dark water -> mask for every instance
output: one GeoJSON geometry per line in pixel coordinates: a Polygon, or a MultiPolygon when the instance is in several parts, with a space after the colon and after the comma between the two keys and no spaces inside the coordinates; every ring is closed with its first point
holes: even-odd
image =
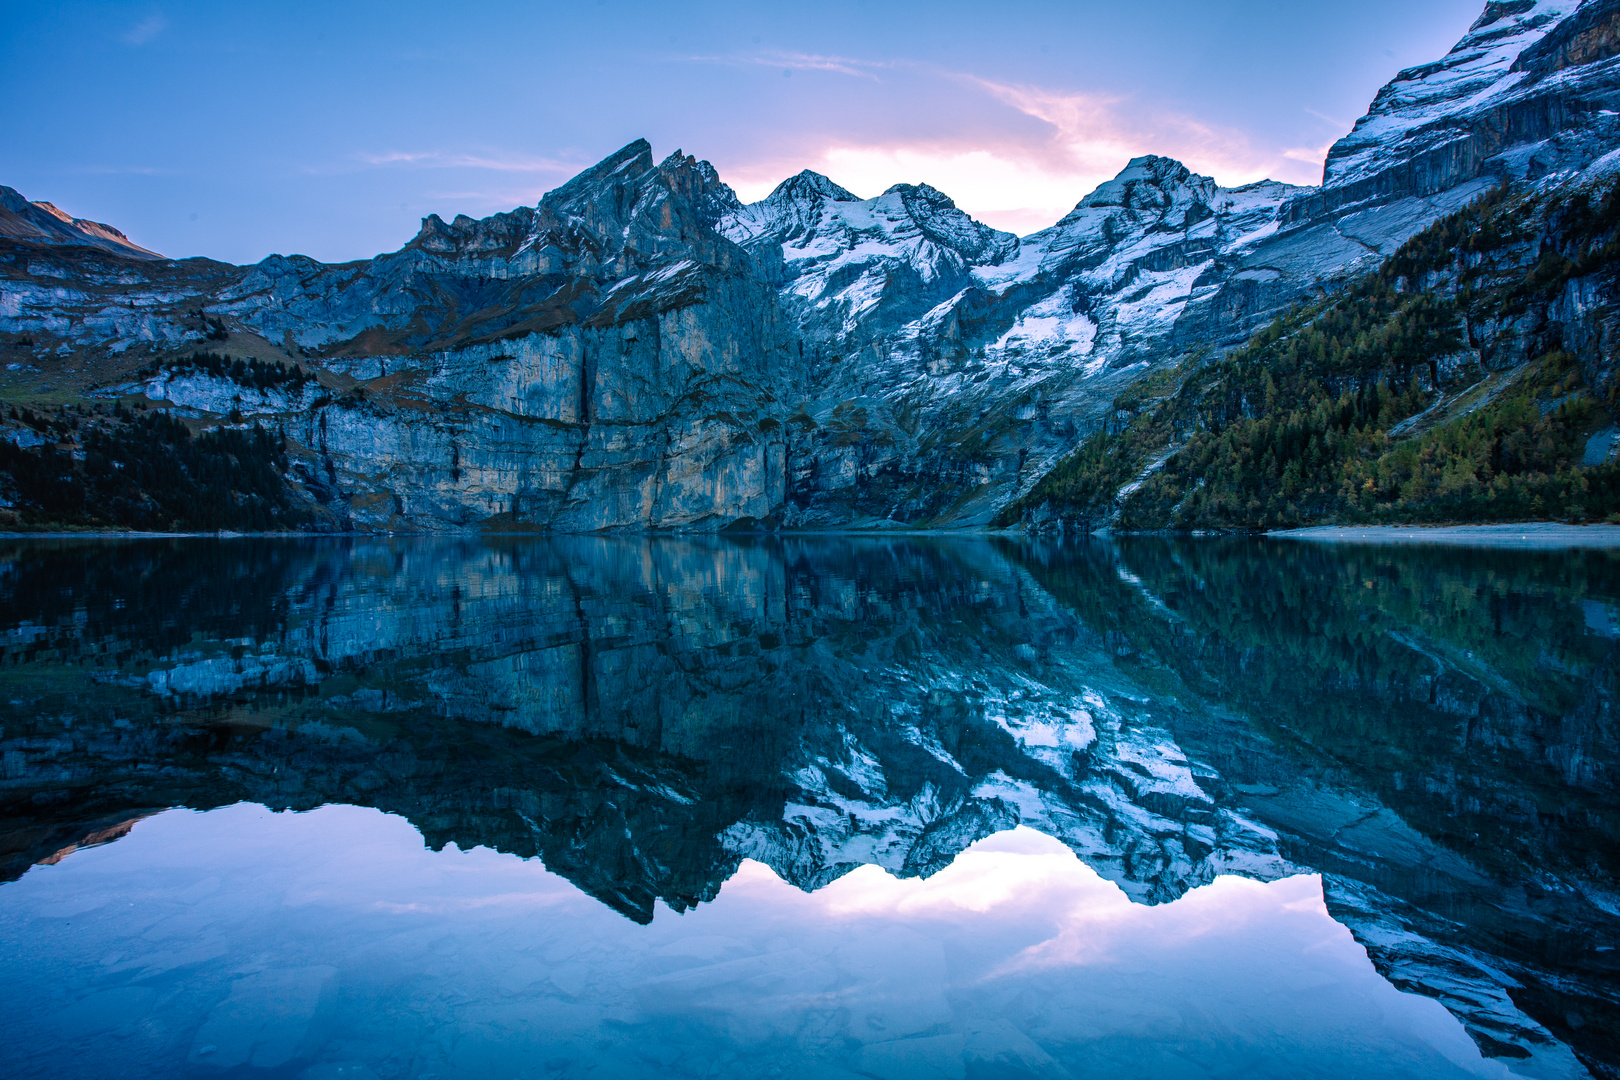
{"type": "Polygon", "coordinates": [[[0,545],[0,1076],[563,1077],[1615,1076],[1620,1068],[1620,553],[1345,547],[1209,540],[1070,544],[816,538],[778,542],[619,539],[16,541],[0,545]]]}

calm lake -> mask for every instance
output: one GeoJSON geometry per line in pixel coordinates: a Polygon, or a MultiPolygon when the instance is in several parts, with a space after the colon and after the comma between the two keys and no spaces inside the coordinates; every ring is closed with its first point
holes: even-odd
{"type": "Polygon", "coordinates": [[[1620,1076],[1620,551],[1526,551],[1154,537],[1044,544],[985,539],[788,538],[0,540],[0,1075],[8,1077],[656,1077],[911,1078],[1620,1076]]]}

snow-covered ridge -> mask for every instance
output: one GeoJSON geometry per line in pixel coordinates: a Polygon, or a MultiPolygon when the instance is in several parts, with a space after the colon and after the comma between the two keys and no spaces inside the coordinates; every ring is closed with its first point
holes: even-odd
{"type": "Polygon", "coordinates": [[[1485,172],[1504,179],[1582,170],[1614,146],[1620,135],[1613,106],[1620,83],[1620,2],[1605,0],[1495,0],[1445,58],[1401,72],[1381,90],[1353,130],[1330,149],[1324,171],[1324,190],[1340,192],[1339,203],[1403,193],[1430,195],[1485,172]]]}
{"type": "Polygon", "coordinates": [[[807,319],[831,310],[839,318],[835,334],[856,334],[866,317],[880,305],[895,275],[913,280],[924,291],[946,288],[953,293],[970,266],[1000,262],[1018,251],[1018,238],[976,222],[941,192],[927,185],[896,184],[877,197],[862,200],[822,175],[807,170],[784,182],[763,201],[735,209],[718,220],[716,228],[725,236],[749,250],[780,256],[789,280],[787,295],[812,307],[807,319]]]}

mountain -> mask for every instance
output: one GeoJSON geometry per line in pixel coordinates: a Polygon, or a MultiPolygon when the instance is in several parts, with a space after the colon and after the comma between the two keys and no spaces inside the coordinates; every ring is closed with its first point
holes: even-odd
{"type": "Polygon", "coordinates": [[[1620,125],[1610,106],[1620,81],[1611,60],[1620,48],[1620,5],[1610,0],[1493,0],[1459,43],[1443,59],[1401,72],[1377,94],[1369,111],[1327,155],[1322,195],[1302,208],[1313,212],[1391,194],[1433,195],[1484,175],[1534,178],[1585,167],[1614,148],[1620,125]]]}
{"type": "MultiPolygon", "coordinates": [[[[1620,139],[1620,33],[1612,0],[1494,1],[1446,58],[1398,74],[1329,156],[1320,188],[1265,182],[1228,190],[1164,157],[1137,158],[1052,227],[1019,239],[977,223],[929,185],[900,185],[864,201],[822,175],[805,172],[745,207],[708,164],[679,152],[657,163],[645,141],[634,142],[530,206],[481,220],[432,216],[400,251],[341,266],[281,255],[246,268],[198,260],[132,262],[110,250],[0,238],[0,337],[18,359],[5,376],[12,399],[42,405],[12,422],[0,493],[18,524],[123,522],[112,495],[131,470],[65,465],[40,454],[85,455],[89,429],[120,423],[125,407],[163,408],[196,429],[261,422],[286,433],[288,526],[382,530],[884,527],[1101,522],[1178,448],[1186,427],[1111,464],[1101,513],[1031,493],[1087,455],[1198,371],[1299,310],[1378,275],[1410,240],[1504,186],[1539,197],[1612,183],[1620,139]],[[299,370],[299,394],[272,389],[236,361],[299,370]]],[[[1615,287],[1600,265],[1574,286],[1583,299],[1548,315],[1597,380],[1607,379],[1606,324],[1615,311],[1615,287]]],[[[143,492],[141,522],[220,528],[168,489],[143,492]]],[[[1466,388],[1433,386],[1409,403],[1419,412],[1466,388]]],[[[1614,412],[1604,403],[1581,423],[1602,431],[1614,412]]],[[[1433,357],[1437,369],[1501,373],[1433,357]]],[[[1544,339],[1516,330],[1528,350],[1544,339]]]]}
{"type": "Polygon", "coordinates": [[[1131,530],[1253,530],[1320,523],[1406,523],[1431,521],[1620,520],[1620,465],[1615,462],[1615,341],[1620,315],[1613,301],[1620,258],[1620,187],[1611,182],[1527,192],[1499,189],[1427,228],[1376,269],[1322,299],[1281,316],[1245,345],[1217,359],[1192,358],[1161,379],[1159,394],[1116,399],[1116,424],[1090,437],[999,517],[1037,528],[1091,529],[1103,524],[1131,530]]]}
{"type": "Polygon", "coordinates": [[[0,237],[46,244],[93,246],[135,259],[163,259],[161,255],[134,244],[120,231],[112,226],[68,215],[49,202],[31,202],[14,189],[0,185],[0,237]]]}

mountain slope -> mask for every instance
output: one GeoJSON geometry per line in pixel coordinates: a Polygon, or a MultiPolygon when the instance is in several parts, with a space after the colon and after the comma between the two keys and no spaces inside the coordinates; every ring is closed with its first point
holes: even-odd
{"type": "Polygon", "coordinates": [[[37,243],[94,246],[126,257],[140,259],[160,259],[164,257],[132,243],[121,231],[112,226],[68,215],[49,202],[30,202],[14,189],[0,185],[0,236],[37,243]]]}
{"type": "Polygon", "coordinates": [[[1613,453],[1619,377],[1613,348],[1620,307],[1620,181],[1612,176],[1545,192],[1505,188],[1424,230],[1378,269],[1331,298],[1293,311],[1217,363],[1187,363],[1161,387],[1161,396],[1117,400],[1121,426],[1094,436],[1002,515],[1040,527],[1089,529],[1106,523],[1129,529],[1259,529],[1316,523],[1513,520],[1559,517],[1584,521],[1620,516],[1620,466],[1613,453]]]}

